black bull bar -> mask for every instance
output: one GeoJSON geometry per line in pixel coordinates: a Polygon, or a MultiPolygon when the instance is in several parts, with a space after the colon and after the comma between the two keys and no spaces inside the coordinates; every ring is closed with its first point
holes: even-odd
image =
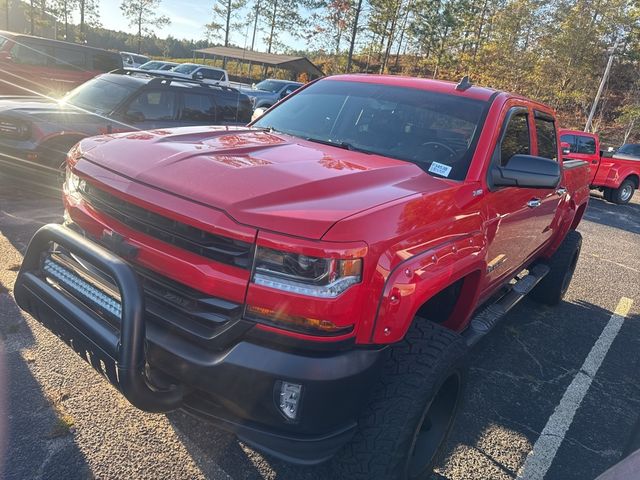
{"type": "Polygon", "coordinates": [[[27,250],[14,287],[15,298],[18,305],[60,338],[113,384],[137,408],[152,412],[166,412],[181,407],[183,396],[183,386],[175,385],[161,389],[152,385],[145,372],[146,362],[145,305],[142,286],[133,268],[120,258],[77,233],[61,225],[49,224],[38,230],[32,239],[27,250]],[[121,314],[119,328],[114,328],[97,314],[47,282],[43,274],[43,262],[53,243],[57,244],[97,268],[112,279],[120,292],[121,314]]]}

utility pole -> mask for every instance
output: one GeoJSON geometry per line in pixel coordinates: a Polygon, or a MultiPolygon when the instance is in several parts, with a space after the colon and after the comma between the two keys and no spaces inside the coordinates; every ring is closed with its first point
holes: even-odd
{"type": "Polygon", "coordinates": [[[584,129],[585,132],[589,132],[592,126],[592,122],[601,96],[608,79],[612,65],[614,57],[618,44],[618,40],[616,39],[614,46],[610,49],[609,54],[609,58],[602,78],[591,109],[584,129]]]}

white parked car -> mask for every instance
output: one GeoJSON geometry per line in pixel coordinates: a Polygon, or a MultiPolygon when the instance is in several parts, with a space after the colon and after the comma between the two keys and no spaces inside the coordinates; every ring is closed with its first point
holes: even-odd
{"type": "Polygon", "coordinates": [[[120,52],[121,58],[122,56],[123,64],[124,68],[138,68],[142,65],[150,61],[150,58],[146,56],[129,52],[120,52]]]}
{"type": "Polygon", "coordinates": [[[229,80],[227,71],[223,69],[198,64],[188,63],[183,63],[164,73],[168,75],[191,79],[200,80],[206,83],[215,84],[223,86],[229,86],[229,80]]]}
{"type": "Polygon", "coordinates": [[[142,70],[153,71],[167,71],[179,65],[178,63],[174,62],[163,61],[155,60],[151,60],[141,65],[138,69],[142,70]]]}

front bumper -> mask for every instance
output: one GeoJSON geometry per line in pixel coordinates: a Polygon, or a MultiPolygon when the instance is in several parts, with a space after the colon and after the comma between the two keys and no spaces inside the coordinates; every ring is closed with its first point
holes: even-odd
{"type": "Polygon", "coordinates": [[[215,349],[193,343],[145,318],[145,295],[138,276],[130,264],[70,229],[55,225],[47,225],[37,232],[30,244],[14,289],[17,303],[58,336],[108,379],[134,405],[146,411],[163,412],[181,408],[231,431],[248,444],[290,462],[305,464],[319,463],[331,457],[353,434],[358,414],[368,395],[382,357],[382,350],[354,348],[317,351],[285,347],[250,336],[253,325],[241,319],[230,330],[240,331],[241,335],[223,348],[215,349]],[[83,301],[61,288],[43,270],[52,244],[57,244],[88,262],[112,279],[118,290],[121,310],[119,325],[109,321],[87,303],[103,297],[90,286],[85,286],[87,300],[83,301]],[[277,406],[277,387],[282,380],[303,385],[300,412],[295,422],[288,421],[277,406]]]}

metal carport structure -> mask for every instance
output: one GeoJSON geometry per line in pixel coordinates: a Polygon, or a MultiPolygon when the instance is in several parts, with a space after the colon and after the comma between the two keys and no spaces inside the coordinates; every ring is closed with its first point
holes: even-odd
{"type": "Polygon", "coordinates": [[[224,65],[230,59],[249,65],[249,72],[252,65],[258,65],[263,67],[264,74],[269,67],[276,69],[286,70],[290,72],[293,80],[300,74],[306,73],[310,80],[323,76],[325,74],[306,57],[259,52],[233,47],[226,47],[220,46],[194,50],[194,56],[201,55],[203,59],[206,58],[221,59],[224,65]]]}

